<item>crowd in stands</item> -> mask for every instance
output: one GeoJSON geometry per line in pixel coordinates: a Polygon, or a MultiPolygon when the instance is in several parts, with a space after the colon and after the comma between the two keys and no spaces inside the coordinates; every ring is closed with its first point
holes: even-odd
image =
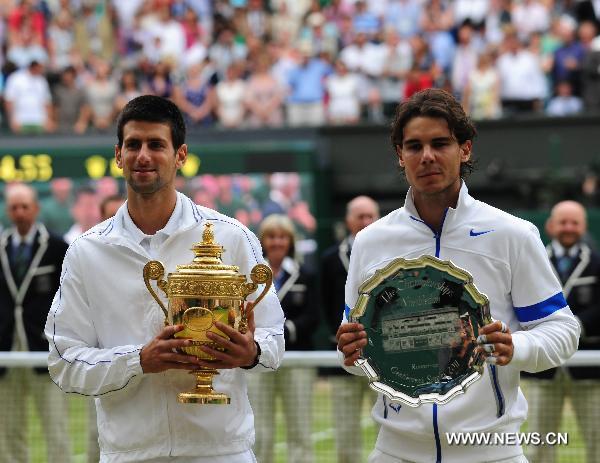
{"type": "Polygon", "coordinates": [[[109,130],[119,110],[134,96],[147,92],[170,98],[183,110],[190,128],[216,126],[227,128],[264,127],[381,122],[391,115],[397,103],[425,87],[444,87],[458,96],[474,119],[495,118],[520,113],[544,113],[557,116],[600,110],[600,2],[596,0],[115,0],[5,0],[0,3],[0,89],[3,101],[3,125],[16,133],[48,132],[79,133],[109,130]]]}

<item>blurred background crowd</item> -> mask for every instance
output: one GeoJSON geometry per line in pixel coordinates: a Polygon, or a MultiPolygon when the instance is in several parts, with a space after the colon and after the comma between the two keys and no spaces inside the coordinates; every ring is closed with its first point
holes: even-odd
{"type": "MultiPolygon", "coordinates": [[[[293,172],[289,173],[201,175],[189,179],[177,176],[177,189],[187,194],[196,203],[216,210],[235,218],[257,233],[264,217],[273,214],[285,214],[293,223],[297,239],[296,250],[299,256],[310,255],[317,251],[314,236],[317,227],[316,220],[311,210],[314,210],[313,183],[309,175],[293,172]]],[[[40,220],[50,232],[63,237],[69,243],[101,221],[113,215],[125,199],[124,180],[106,176],[95,180],[77,179],[62,177],[55,178],[45,184],[36,184],[40,203],[40,220]]],[[[4,198],[0,198],[0,227],[10,228],[11,224],[5,211],[4,198]]]]}
{"type": "Polygon", "coordinates": [[[396,104],[416,91],[433,86],[446,88],[458,96],[474,119],[506,117],[516,113],[545,113],[558,116],[600,110],[600,2],[593,0],[129,0],[3,0],[0,4],[0,89],[3,100],[2,125],[14,132],[42,132],[83,133],[87,131],[108,131],[125,102],[142,93],[152,93],[173,99],[184,112],[190,127],[220,126],[226,128],[267,127],[382,122],[391,115],[396,104]]]}

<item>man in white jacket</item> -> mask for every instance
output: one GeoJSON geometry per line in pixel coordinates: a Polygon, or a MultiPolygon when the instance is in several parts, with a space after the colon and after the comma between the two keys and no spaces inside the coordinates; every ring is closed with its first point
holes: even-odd
{"type": "Polygon", "coordinates": [[[410,187],[404,205],[358,233],[353,248],[346,287],[346,311],[337,334],[340,356],[346,369],[355,375],[363,372],[353,365],[368,340],[363,325],[347,322],[349,311],[357,302],[359,285],[396,257],[415,258],[428,254],[451,262],[472,273],[476,287],[489,298],[491,315],[496,321],[481,328],[478,351],[485,355],[487,364],[482,378],[470,386],[466,393],[443,405],[427,404],[414,408],[390,402],[381,394],[372,411],[373,417],[381,425],[376,445],[369,459],[370,463],[429,462],[443,463],[482,462],[522,463],[527,461],[516,438],[527,413],[527,404],[519,386],[520,370],[535,372],[560,365],[577,350],[580,328],[564,298],[560,284],[551,269],[537,229],[531,224],[474,199],[469,195],[463,178],[472,171],[472,143],[476,130],[454,97],[438,88],[417,93],[399,107],[392,128],[392,143],[410,187]],[[452,445],[448,432],[478,433],[491,441],[493,445],[452,445]]]}
{"type": "Polygon", "coordinates": [[[146,288],[142,276],[143,267],[149,260],[161,260],[168,272],[192,259],[191,244],[200,240],[205,223],[213,223],[216,241],[225,247],[224,264],[239,265],[241,273],[248,274],[254,265],[264,262],[258,239],[237,221],[210,209],[196,205],[173,187],[176,173],[186,160],[185,127],[180,111],[168,100],[148,95],[133,99],[124,109],[118,121],[118,143],[115,149],[116,163],[122,170],[127,183],[128,200],[115,215],[82,235],[71,244],[64,261],[60,287],[48,316],[45,332],[50,344],[49,369],[52,378],[64,391],[95,397],[102,462],[180,461],[187,462],[251,463],[256,461],[251,449],[254,438],[253,417],[246,390],[245,369],[268,371],[278,368],[283,355],[283,314],[275,292],[271,290],[249,318],[249,331],[243,335],[224,325],[218,325],[231,339],[214,340],[228,349],[226,353],[203,347],[218,360],[211,367],[221,370],[214,380],[215,389],[231,397],[231,405],[192,405],[177,403],[177,393],[193,387],[195,378],[187,372],[207,364],[194,356],[178,353],[176,349],[190,344],[189,340],[173,337],[183,326],[164,326],[162,312],[146,288]]]}

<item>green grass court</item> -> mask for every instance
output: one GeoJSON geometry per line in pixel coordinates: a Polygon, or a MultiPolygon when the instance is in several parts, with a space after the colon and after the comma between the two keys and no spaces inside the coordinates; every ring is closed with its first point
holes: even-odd
{"type": "MultiPolygon", "coordinates": [[[[336,463],[333,423],[331,419],[331,403],[329,399],[329,385],[326,380],[320,380],[316,383],[313,407],[313,437],[316,463],[336,463]]],[[[70,395],[70,410],[71,420],[70,427],[74,458],[72,463],[82,463],[86,461],[85,454],[87,442],[87,399],[74,395],[70,395]]],[[[569,446],[559,446],[557,450],[559,458],[559,463],[581,463],[585,461],[585,455],[584,446],[573,414],[567,400],[567,405],[563,418],[563,423],[559,432],[569,432],[569,446]]],[[[46,459],[45,454],[45,444],[40,424],[33,410],[33,404],[30,402],[30,433],[29,438],[32,463],[44,463],[46,459]]],[[[365,405],[361,427],[364,445],[362,461],[366,461],[368,453],[373,447],[376,436],[376,429],[370,417],[370,406],[365,405]]],[[[276,430],[276,463],[286,463],[285,424],[282,415],[278,412],[276,430]]],[[[526,391],[526,383],[524,389],[526,391]]]]}

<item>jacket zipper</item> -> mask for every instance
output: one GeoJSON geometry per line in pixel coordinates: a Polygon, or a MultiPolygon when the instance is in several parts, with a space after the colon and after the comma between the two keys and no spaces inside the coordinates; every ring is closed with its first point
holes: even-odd
{"type": "MultiPolygon", "coordinates": [[[[432,422],[436,451],[436,463],[442,463],[441,443],[438,424],[438,406],[434,402],[432,410],[432,422]]],[[[440,259],[441,245],[441,236],[443,229],[443,227],[448,210],[447,207],[443,215],[439,233],[434,230],[431,226],[422,220],[409,215],[409,217],[414,220],[424,224],[434,233],[433,237],[435,240],[435,257],[440,259]]]]}
{"type": "MultiPolygon", "coordinates": [[[[434,435],[436,447],[436,463],[442,463],[441,442],[439,434],[438,421],[438,407],[436,403],[434,403],[432,412],[433,426],[434,435]]],[[[442,221],[440,227],[439,234],[432,229],[434,231],[434,235],[436,242],[435,257],[440,259],[441,243],[441,236],[443,229],[443,227],[448,210],[447,207],[443,214],[442,221]]]]}
{"type": "Polygon", "coordinates": [[[500,386],[497,369],[495,365],[488,365],[489,369],[490,377],[497,405],[497,418],[502,417],[505,411],[505,403],[503,395],[500,386]]]}

